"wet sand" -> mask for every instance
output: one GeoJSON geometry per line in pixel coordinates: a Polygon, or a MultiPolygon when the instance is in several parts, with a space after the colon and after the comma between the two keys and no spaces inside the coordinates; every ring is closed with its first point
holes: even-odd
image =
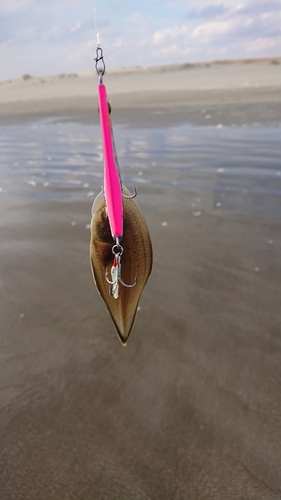
{"type": "MultiPolygon", "coordinates": [[[[271,500],[280,499],[280,281],[281,227],[279,210],[273,215],[261,209],[258,219],[242,210],[217,211],[213,198],[202,198],[202,216],[194,217],[185,207],[198,194],[183,187],[142,185],[137,200],[150,228],[154,252],[153,272],[144,291],[135,324],[126,349],[121,346],[105,308],[94,287],[88,258],[89,236],[84,225],[89,221],[90,201],[40,200],[40,189],[36,198],[12,196],[7,200],[1,199],[1,359],[1,499],[59,499],[104,500],[236,499],[271,500]],[[75,218],[79,223],[74,227],[64,222],[75,218]]],[[[251,93],[246,89],[222,90],[211,89],[198,94],[193,124],[206,123],[207,106],[213,106],[218,115],[209,119],[237,123],[239,115],[244,122],[277,123],[278,86],[269,81],[251,93]],[[212,92],[225,97],[223,102],[213,102],[212,92]],[[234,101],[241,91],[243,103],[234,101]]],[[[124,104],[117,92],[115,121],[142,127],[186,122],[188,105],[171,111],[170,102],[179,98],[171,89],[167,106],[164,98],[157,107],[149,92],[141,94],[147,105],[137,111],[124,104]]],[[[49,97],[50,110],[38,99],[39,111],[17,100],[6,102],[5,123],[19,123],[50,114],[54,120],[71,120],[80,103],[56,110],[56,99],[49,97]]],[[[78,113],[83,122],[91,119],[86,104],[78,113]]]]}

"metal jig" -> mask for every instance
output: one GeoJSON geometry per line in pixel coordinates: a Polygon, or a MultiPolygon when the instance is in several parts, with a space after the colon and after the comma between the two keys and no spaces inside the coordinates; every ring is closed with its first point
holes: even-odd
{"type": "Polygon", "coordinates": [[[103,192],[105,200],[107,213],[112,237],[115,241],[115,245],[111,248],[114,255],[114,259],[109,273],[108,267],[106,267],[105,277],[107,282],[111,285],[110,293],[114,298],[118,298],[118,289],[120,284],[127,288],[131,288],[135,286],[137,282],[137,275],[133,284],[127,284],[122,280],[121,273],[121,257],[123,253],[123,247],[119,244],[123,234],[123,207],[122,196],[130,199],[136,197],[137,193],[135,185],[133,195],[122,193],[122,184],[119,167],[112,126],[110,118],[111,110],[110,104],[108,103],[106,89],[103,83],[103,76],[105,72],[105,65],[103,57],[103,52],[99,44],[96,51],[96,70],[99,77],[98,96],[104,154],[104,183],[103,192]]]}

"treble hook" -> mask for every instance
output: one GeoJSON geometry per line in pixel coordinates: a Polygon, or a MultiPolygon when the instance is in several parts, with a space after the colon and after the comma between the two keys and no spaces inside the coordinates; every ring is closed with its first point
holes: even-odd
{"type": "Polygon", "coordinates": [[[131,195],[125,195],[123,192],[123,197],[128,199],[132,199],[136,197],[137,195],[137,190],[135,185],[133,186],[134,190],[134,193],[131,195]]]}
{"type": "Polygon", "coordinates": [[[136,275],[134,284],[127,284],[122,280],[121,273],[121,257],[123,253],[123,248],[120,244],[120,239],[116,236],[116,244],[112,248],[112,252],[114,255],[113,267],[112,265],[111,271],[112,281],[108,277],[108,267],[106,267],[106,280],[111,286],[110,294],[115,298],[118,298],[118,285],[119,283],[125,287],[130,288],[134,287],[137,283],[137,275],[136,275]]]}
{"type": "MultiPolygon", "coordinates": [[[[134,193],[131,195],[127,195],[123,193],[122,194],[124,198],[128,199],[132,199],[136,197],[138,193],[137,194],[137,189],[135,185],[133,187],[134,189],[134,193]]],[[[101,185],[101,190],[103,194],[104,198],[105,198],[104,193],[104,187],[105,186],[101,185]]]]}

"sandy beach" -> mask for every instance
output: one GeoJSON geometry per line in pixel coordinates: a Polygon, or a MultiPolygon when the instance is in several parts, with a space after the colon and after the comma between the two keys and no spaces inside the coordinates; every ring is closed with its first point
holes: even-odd
{"type": "MultiPolygon", "coordinates": [[[[173,169],[173,156],[163,157],[161,142],[146,151],[146,141],[136,141],[131,148],[119,147],[124,163],[130,153],[136,165],[133,175],[125,164],[123,176],[139,177],[137,201],[146,219],[153,243],[154,261],[152,274],[142,295],[139,312],[126,349],[121,346],[108,313],[95,288],[89,264],[89,224],[92,199],[84,190],[97,193],[102,180],[97,176],[69,186],[49,182],[46,174],[40,182],[28,172],[36,167],[37,138],[41,132],[47,150],[43,161],[55,170],[71,161],[70,142],[79,133],[76,160],[87,158],[86,127],[98,125],[96,89],[97,79],[94,73],[22,79],[0,83],[1,149],[5,161],[2,167],[8,182],[1,184],[0,203],[1,379],[1,460],[0,497],[4,500],[221,500],[278,500],[280,496],[280,294],[281,262],[280,175],[273,170],[270,146],[267,155],[271,178],[263,169],[260,184],[234,174],[224,177],[224,165],[215,162],[212,178],[202,169],[173,169]],[[61,137],[65,155],[48,143],[48,122],[59,138],[60,126],[75,124],[86,129],[68,129],[61,137]],[[28,129],[29,140],[22,139],[20,156],[13,157],[13,130],[20,141],[28,129]],[[21,171],[21,157],[28,158],[21,171]],[[27,180],[23,191],[21,174],[27,180]],[[158,162],[164,167],[153,171],[158,162]]],[[[269,60],[110,71],[104,77],[113,111],[112,116],[119,137],[133,129],[149,135],[165,129],[175,156],[185,143],[180,126],[190,124],[195,138],[206,128],[242,130],[242,126],[275,128],[280,125],[281,59],[269,60]]],[[[66,175],[75,180],[75,169],[66,175]]],[[[233,161],[246,152],[238,150],[233,161]]]]}
{"type": "MultiPolygon", "coordinates": [[[[139,124],[144,118],[146,125],[157,126],[182,121],[205,125],[205,118],[202,114],[202,105],[210,111],[212,124],[219,123],[219,112],[225,113],[225,119],[232,123],[242,124],[249,121],[258,121],[262,118],[265,123],[279,123],[280,113],[281,59],[276,59],[255,62],[215,63],[192,65],[179,65],[156,68],[123,69],[106,72],[105,80],[111,104],[114,109],[114,119],[118,121],[127,120],[127,115],[132,123],[139,124]],[[159,109],[164,116],[158,117],[153,111],[159,109]],[[122,109],[126,110],[125,116],[122,109]]],[[[96,71],[91,72],[38,78],[27,75],[15,81],[1,82],[0,89],[1,120],[2,124],[19,122],[47,117],[77,120],[87,123],[98,122],[96,88],[98,81],[96,71]]]]}

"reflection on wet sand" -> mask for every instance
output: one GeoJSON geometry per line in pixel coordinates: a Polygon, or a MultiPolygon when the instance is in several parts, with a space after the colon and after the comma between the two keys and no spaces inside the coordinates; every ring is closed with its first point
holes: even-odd
{"type": "Polygon", "coordinates": [[[88,260],[90,209],[102,182],[102,161],[99,136],[95,127],[71,124],[39,122],[35,124],[4,127],[1,131],[2,174],[0,199],[1,211],[1,362],[2,496],[7,500],[14,498],[153,499],[169,500],[175,498],[276,499],[280,498],[278,427],[280,316],[280,184],[279,127],[195,127],[183,125],[151,129],[115,127],[124,183],[129,186],[139,179],[138,202],[149,226],[154,248],[154,271],[144,291],[129,344],[125,350],[121,348],[110,319],[93,287],[88,260]]]}

